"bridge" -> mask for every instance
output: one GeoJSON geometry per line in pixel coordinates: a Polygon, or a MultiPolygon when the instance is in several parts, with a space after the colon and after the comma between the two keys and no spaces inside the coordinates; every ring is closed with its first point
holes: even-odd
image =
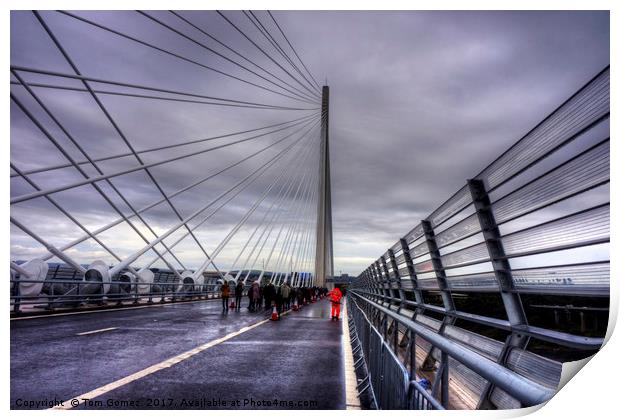
{"type": "Polygon", "coordinates": [[[563,363],[596,354],[606,334],[610,291],[610,207],[609,66],[567,95],[567,99],[479,173],[462,181],[462,187],[423,220],[416,220],[387,250],[345,286],[334,274],[330,154],[330,88],[318,83],[273,12],[129,12],[122,14],[95,12],[14,12],[11,20],[32,37],[11,60],[11,244],[28,251],[26,259],[11,257],[11,407],[17,409],[503,409],[528,407],[550,400],[558,388],[563,363]],[[338,285],[345,290],[340,319],[333,320],[326,291],[338,285]]]}

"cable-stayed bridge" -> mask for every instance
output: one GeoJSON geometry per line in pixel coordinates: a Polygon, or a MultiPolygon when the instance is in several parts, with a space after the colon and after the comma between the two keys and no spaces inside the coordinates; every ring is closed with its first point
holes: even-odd
{"type": "Polygon", "coordinates": [[[609,68],[604,69],[569,98],[425,219],[418,222],[348,286],[344,322],[329,322],[328,300],[309,297],[298,312],[283,306],[281,322],[270,323],[272,294],[261,309],[248,309],[254,286],[281,292],[289,284],[296,296],[334,285],[329,128],[329,87],[319,84],[272,12],[115,12],[20,12],[11,16],[25,40],[11,58],[11,242],[18,255],[11,257],[11,407],[18,408],[312,408],[504,409],[535,405],[552,397],[559,383],[562,363],[596,353],[604,341],[609,305],[609,68]],[[222,311],[223,284],[243,295],[240,306],[222,311]],[[226,365],[226,378],[212,375],[226,365]]]}

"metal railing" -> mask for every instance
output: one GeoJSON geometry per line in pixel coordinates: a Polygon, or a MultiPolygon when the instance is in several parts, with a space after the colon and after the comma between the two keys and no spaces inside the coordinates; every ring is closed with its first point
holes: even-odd
{"type": "MultiPolygon", "coordinates": [[[[364,313],[357,318],[364,317],[369,324],[368,347],[369,352],[365,354],[370,370],[382,371],[381,357],[387,355],[376,350],[383,344],[390,354],[386,359],[392,358],[402,371],[406,372],[404,365],[395,354],[398,349],[398,344],[395,337],[399,327],[403,327],[411,340],[403,359],[407,360],[410,356],[409,351],[413,351],[413,346],[416,339],[421,338],[437,348],[443,363],[439,372],[431,394],[434,397],[440,396],[441,404],[447,407],[449,400],[449,363],[445,362],[452,359],[462,364],[494,385],[506,390],[521,403],[528,406],[543,403],[553,396],[556,388],[546,387],[488,359],[477,352],[466,346],[455,342],[434,331],[430,328],[413,321],[398,313],[366,298],[356,292],[350,292],[350,297],[354,307],[364,313]],[[395,331],[389,332],[388,327],[389,323],[396,323],[395,331]],[[391,350],[389,342],[394,342],[391,350]]],[[[396,376],[392,373],[389,381],[381,381],[373,384],[375,392],[380,395],[388,395],[400,392],[399,380],[393,381],[396,376]],[[388,390],[382,388],[384,382],[390,384],[388,390]]],[[[415,362],[410,365],[410,376],[414,378],[415,362]]]]}
{"type": "MultiPolygon", "coordinates": [[[[141,303],[157,303],[174,302],[178,300],[205,299],[220,298],[220,284],[186,284],[179,282],[163,282],[113,281],[105,282],[94,280],[29,280],[22,280],[18,278],[12,280],[10,303],[12,313],[20,313],[25,305],[47,310],[63,307],[73,307],[84,304],[106,304],[115,303],[119,305],[126,303],[136,304],[141,303]],[[20,284],[30,286],[39,284],[41,292],[36,294],[21,294],[20,289],[20,284]]],[[[247,285],[242,294],[247,295],[247,285]]],[[[233,290],[230,296],[234,296],[233,290]]]]}
{"type": "MultiPolygon", "coordinates": [[[[50,264],[38,262],[47,269],[38,272],[31,267],[22,274],[18,270],[24,267],[12,262],[10,294],[10,311],[18,315],[26,306],[28,310],[45,310],[62,309],[91,304],[99,305],[112,304],[164,303],[179,300],[220,298],[219,292],[222,282],[220,278],[204,275],[205,280],[194,282],[188,271],[181,281],[172,270],[158,269],[148,270],[142,274],[143,278],[137,277],[130,272],[122,272],[111,277],[109,281],[102,281],[102,276],[95,276],[91,278],[76,268],[62,264],[50,264]]],[[[243,295],[246,296],[250,285],[259,278],[255,273],[243,280],[243,295]]],[[[282,277],[287,273],[267,272],[266,276],[262,279],[263,283],[270,281],[275,277],[282,277]]],[[[33,262],[23,265],[27,268],[33,262]]],[[[231,297],[235,294],[231,289],[231,297]]]]}
{"type": "Polygon", "coordinates": [[[442,405],[419,384],[410,378],[409,372],[390,348],[377,329],[372,324],[354,300],[349,299],[347,309],[350,319],[349,325],[354,352],[355,367],[359,368],[364,363],[366,376],[358,385],[358,389],[361,394],[369,387],[374,406],[379,409],[405,409],[428,410],[443,409],[442,405]]]}
{"type": "MultiPolygon", "coordinates": [[[[488,362],[548,389],[555,389],[560,379],[561,362],[585,357],[600,349],[605,335],[609,302],[610,176],[609,99],[610,69],[606,67],[540,123],[400,239],[358,276],[351,286],[356,300],[363,299],[368,310],[390,314],[383,315],[402,326],[404,321],[435,334],[415,341],[413,353],[422,372],[438,384],[446,374],[450,389],[460,396],[459,408],[512,408],[534,403],[538,398],[525,399],[516,396],[516,390],[507,384],[502,387],[474,364],[461,360],[441,339],[469,349],[488,362]]],[[[408,336],[396,334],[397,339],[402,345],[408,336]]]]}

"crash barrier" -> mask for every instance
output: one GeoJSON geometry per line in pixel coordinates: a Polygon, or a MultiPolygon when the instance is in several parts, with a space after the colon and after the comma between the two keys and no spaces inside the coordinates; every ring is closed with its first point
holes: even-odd
{"type": "Polygon", "coordinates": [[[442,405],[410,375],[406,368],[390,348],[377,329],[372,324],[357,304],[353,298],[348,303],[347,307],[354,359],[356,371],[362,371],[364,377],[358,384],[359,395],[369,389],[371,397],[371,407],[381,409],[401,409],[430,410],[443,409],[442,405]]]}
{"type": "MultiPolygon", "coordinates": [[[[555,389],[559,381],[562,362],[582,359],[595,353],[603,344],[609,312],[610,272],[609,250],[610,232],[610,203],[609,70],[608,66],[536,126],[400,239],[356,278],[350,287],[358,296],[391,310],[449,340],[472,349],[485,358],[549,389],[555,389]]],[[[428,371],[438,371],[444,363],[450,365],[451,386],[459,395],[461,408],[517,408],[524,404],[507,389],[496,386],[470,366],[450,356],[443,362],[435,344],[423,338],[417,341],[414,353],[418,363],[428,371]]]]}

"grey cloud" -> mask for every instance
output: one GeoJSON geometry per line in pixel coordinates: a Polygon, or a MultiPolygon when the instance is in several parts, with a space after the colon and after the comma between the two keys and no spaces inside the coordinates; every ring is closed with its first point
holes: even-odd
{"type": "MultiPolygon", "coordinates": [[[[334,239],[336,271],[358,273],[447,198],[609,62],[609,13],[601,12],[325,12],[274,12],[295,47],[321,84],[326,78],[332,92],[330,113],[334,239]]],[[[251,101],[287,105],[304,105],[150,50],[53,12],[42,12],[85,75],[251,101]]],[[[137,150],[271,124],[308,115],[309,111],[275,111],[222,108],[104,96],[103,101],[137,150]]],[[[94,158],[128,150],[86,94],[35,90],[94,158]]],[[[265,81],[239,69],[134,12],[78,12],[82,15],[202,62],[267,86],[265,81]]],[[[29,12],[11,13],[11,64],[71,72],[29,12]]],[[[152,169],[168,194],[278,139],[280,132],[270,137],[152,169]]],[[[13,105],[12,109],[11,160],[23,169],[46,165],[62,158],[13,105]]],[[[211,251],[266,188],[271,177],[263,178],[246,191],[197,233],[211,251]]],[[[181,14],[282,78],[286,75],[213,12],[199,11],[181,14]]],[[[31,204],[14,206],[12,216],[25,221],[55,244],[61,245],[82,234],[65,221],[46,226],[36,220],[54,220],[58,213],[40,199],[31,204]]],[[[90,186],[59,194],[75,216],[95,227],[117,217],[90,186]]],[[[248,164],[174,200],[184,217],[247,174],[254,165],[248,164]]],[[[121,176],[113,181],[139,207],[161,198],[144,173],[121,176]]],[[[40,247],[16,229],[11,229],[12,258],[27,259],[41,254],[40,247]]],[[[143,244],[125,226],[105,237],[125,256],[143,244]]],[[[230,264],[262,214],[258,211],[217,263],[230,264]]],[[[164,230],[178,221],[167,206],[162,204],[144,216],[155,226],[164,230]]],[[[177,19],[163,12],[148,12],[222,52],[226,51],[177,19]]],[[[40,117],[65,146],[69,144],[18,85],[11,90],[40,117]]],[[[75,170],[54,171],[54,178],[32,176],[43,185],[63,184],[80,179],[75,170]]],[[[180,249],[189,266],[197,266],[202,259],[195,245],[185,241],[180,249]]],[[[224,12],[257,40],[267,45],[239,12],[224,12]]],[[[148,163],[207,145],[143,155],[148,163]]],[[[129,158],[101,164],[106,172],[134,166],[135,159],[129,158]]],[[[75,254],[86,262],[99,255],[99,247],[88,243],[75,254]]],[[[23,74],[26,80],[80,86],[73,81],[23,74]]],[[[22,181],[12,177],[12,196],[31,191],[22,181]]],[[[74,148],[68,147],[74,158],[83,159],[74,148]]]]}

